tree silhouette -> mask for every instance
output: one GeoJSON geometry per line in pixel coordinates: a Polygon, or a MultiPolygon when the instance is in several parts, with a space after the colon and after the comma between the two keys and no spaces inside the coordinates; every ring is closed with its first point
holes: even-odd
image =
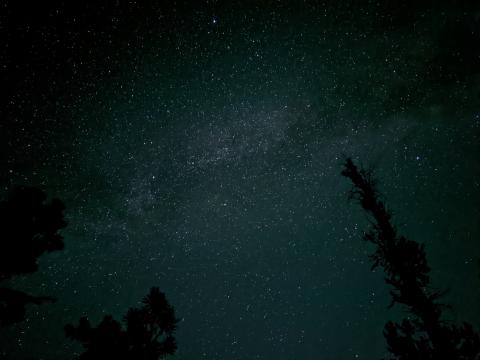
{"type": "Polygon", "coordinates": [[[178,321],[175,317],[174,309],[167,301],[164,294],[158,288],[153,287],[148,295],[144,297],[142,308],[130,308],[123,320],[126,326],[125,330],[118,321],[107,315],[96,328],[92,328],[87,317],[81,318],[78,327],[69,324],[65,326],[65,332],[67,337],[81,342],[86,351],[77,358],[81,360],[95,360],[106,359],[129,360],[155,360],[174,354],[177,348],[174,335],[178,321]]]}
{"type": "Polygon", "coordinates": [[[397,234],[397,230],[391,221],[391,214],[387,209],[376,188],[376,184],[371,172],[363,169],[358,169],[349,157],[345,163],[341,174],[351,180],[353,184],[353,188],[350,193],[350,198],[357,200],[368,215],[372,226],[364,235],[365,240],[375,245],[375,252],[369,256],[373,263],[372,269],[381,266],[385,273],[385,281],[393,288],[390,292],[392,299],[391,307],[396,303],[405,306],[411,315],[399,323],[390,321],[385,325],[384,334],[388,348],[394,359],[401,360],[427,360],[431,359],[468,360],[480,359],[480,337],[469,323],[464,323],[460,326],[451,325],[442,320],[442,311],[446,306],[438,301],[443,293],[431,288],[430,270],[426,257],[424,245],[408,239],[397,234]]]}
{"type": "MultiPolygon", "coordinates": [[[[46,194],[38,188],[23,186],[17,186],[9,194],[7,200],[0,202],[0,281],[4,281],[16,275],[34,273],[38,268],[37,260],[43,253],[60,250],[64,248],[63,237],[57,232],[67,225],[63,217],[64,203],[56,198],[46,203],[46,194]]],[[[25,315],[25,306],[30,303],[38,304],[48,301],[54,301],[52,297],[35,297],[19,291],[7,288],[0,288],[0,326],[9,325],[24,319],[25,315]]]]}

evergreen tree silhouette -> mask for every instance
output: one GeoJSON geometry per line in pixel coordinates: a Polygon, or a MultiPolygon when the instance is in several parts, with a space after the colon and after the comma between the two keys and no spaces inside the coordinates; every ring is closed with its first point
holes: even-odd
{"type": "MultiPolygon", "coordinates": [[[[16,275],[30,274],[38,270],[37,260],[43,253],[62,250],[64,246],[63,237],[57,232],[67,225],[63,217],[64,203],[56,198],[46,203],[46,194],[38,188],[23,186],[17,186],[9,194],[7,200],[0,202],[0,281],[5,281],[16,275]]],[[[55,301],[50,297],[34,297],[23,292],[7,288],[0,288],[0,326],[6,326],[23,320],[25,316],[25,308],[28,303],[38,304],[48,301],[55,301]]]]}
{"type": "Polygon", "coordinates": [[[358,169],[349,157],[345,163],[341,174],[351,180],[353,184],[353,188],[350,193],[350,198],[357,200],[368,215],[371,223],[371,228],[363,235],[365,240],[375,245],[375,252],[369,256],[373,263],[372,269],[381,266],[385,273],[385,281],[393,288],[390,292],[392,299],[391,307],[396,303],[406,307],[411,316],[404,319],[400,323],[388,321],[384,330],[384,334],[389,351],[395,360],[438,360],[442,359],[455,360],[471,360],[480,359],[480,336],[473,328],[471,324],[465,322],[460,326],[451,325],[442,320],[442,311],[447,306],[439,302],[442,292],[432,289],[430,275],[430,268],[427,262],[424,245],[408,239],[397,234],[397,230],[391,221],[391,214],[381,199],[371,172],[363,169],[358,169]]]}
{"type": "Polygon", "coordinates": [[[81,318],[78,327],[70,324],[65,326],[65,332],[67,337],[81,342],[85,350],[77,359],[82,360],[95,360],[106,359],[129,360],[156,360],[174,354],[177,348],[174,335],[178,321],[175,317],[174,308],[168,303],[164,294],[158,288],[153,287],[148,295],[144,297],[142,308],[130,308],[123,320],[126,326],[125,330],[121,323],[115,320],[110,316],[106,316],[96,328],[92,328],[87,317],[81,318]]]}

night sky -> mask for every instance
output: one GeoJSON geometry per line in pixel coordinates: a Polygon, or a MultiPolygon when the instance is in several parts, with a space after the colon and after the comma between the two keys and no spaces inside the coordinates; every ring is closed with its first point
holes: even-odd
{"type": "Polygon", "coordinates": [[[71,359],[81,346],[64,338],[63,327],[85,315],[96,325],[106,313],[119,319],[155,285],[165,292],[180,319],[177,334],[179,360],[316,359],[380,359],[387,352],[382,332],[385,321],[405,315],[401,308],[388,309],[390,298],[381,271],[371,272],[368,256],[372,248],[360,239],[368,223],[358,204],[348,202],[349,181],[339,174],[346,156],[373,169],[400,232],[426,245],[435,286],[451,289],[444,300],[453,306],[446,318],[480,325],[480,26],[480,7],[473,1],[328,1],[189,1],[141,2],[116,0],[102,6],[97,2],[28,4],[17,1],[2,2],[0,12],[0,182],[2,199],[13,184],[34,185],[65,201],[68,226],[63,232],[66,250],[42,256],[38,273],[10,280],[11,286],[34,294],[56,296],[57,303],[29,307],[26,321],[0,332],[0,359],[71,359]]]}

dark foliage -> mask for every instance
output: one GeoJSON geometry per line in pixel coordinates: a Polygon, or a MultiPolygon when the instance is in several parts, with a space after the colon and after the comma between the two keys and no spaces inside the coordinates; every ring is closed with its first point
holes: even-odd
{"type": "MultiPolygon", "coordinates": [[[[64,204],[59,199],[54,199],[50,202],[46,202],[46,196],[44,192],[37,188],[22,186],[18,186],[11,191],[6,201],[0,201],[0,281],[6,280],[16,275],[34,273],[38,268],[37,259],[44,253],[63,249],[64,245],[62,236],[57,232],[66,226],[63,216],[64,204]]],[[[23,320],[25,315],[25,306],[30,303],[37,304],[54,300],[49,297],[35,297],[22,292],[6,288],[0,288],[0,326],[7,325],[23,320]]]]}
{"type": "Polygon", "coordinates": [[[64,204],[59,199],[54,199],[47,204],[45,192],[33,187],[19,186],[9,193],[8,200],[0,202],[1,245],[0,258],[0,280],[4,280],[14,275],[32,273],[38,270],[37,258],[44,253],[63,249],[64,245],[62,236],[57,232],[66,226],[63,216],[64,204]]]}
{"type": "Polygon", "coordinates": [[[397,234],[397,230],[391,221],[391,214],[387,209],[378,192],[371,173],[365,170],[357,168],[351,159],[347,159],[342,174],[353,182],[353,188],[350,197],[357,200],[370,217],[371,229],[364,234],[364,239],[375,245],[375,251],[370,257],[373,263],[372,269],[381,266],[386,274],[385,281],[391,286],[392,306],[396,303],[406,306],[411,316],[399,323],[390,321],[385,325],[384,334],[388,348],[394,359],[401,360],[425,360],[434,359],[467,360],[480,359],[480,337],[469,323],[465,323],[461,326],[455,326],[447,323],[441,319],[442,312],[445,306],[438,301],[442,293],[432,289],[430,282],[430,269],[427,262],[424,245],[415,242],[397,234]]]}
{"type": "Polygon", "coordinates": [[[126,330],[121,323],[106,315],[96,328],[92,328],[87,318],[81,318],[78,326],[68,325],[64,328],[67,337],[81,342],[86,351],[77,358],[81,360],[114,359],[121,360],[155,360],[174,354],[177,348],[174,335],[178,321],[175,317],[174,309],[167,301],[164,294],[154,287],[143,300],[143,306],[139,308],[130,308],[123,320],[126,330]]]}

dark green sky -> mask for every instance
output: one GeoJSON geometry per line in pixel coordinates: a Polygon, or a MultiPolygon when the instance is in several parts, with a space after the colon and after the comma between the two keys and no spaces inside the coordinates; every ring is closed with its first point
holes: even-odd
{"type": "Polygon", "coordinates": [[[452,289],[445,299],[454,306],[448,318],[480,324],[479,236],[480,30],[478,5],[460,4],[411,5],[409,1],[369,2],[297,2],[291,1],[175,3],[168,5],[128,4],[119,0],[107,6],[83,4],[72,8],[60,3],[47,7],[24,7],[11,1],[0,10],[1,37],[5,39],[1,56],[2,95],[0,113],[0,181],[3,189],[18,182],[38,186],[66,202],[69,225],[64,232],[66,250],[41,258],[39,273],[11,281],[15,287],[58,297],[57,304],[30,308],[27,322],[0,332],[2,359],[65,359],[78,348],[63,338],[63,325],[87,314],[95,324],[106,313],[119,318],[154,286],[160,286],[182,320],[178,332],[178,359],[377,359],[385,354],[383,324],[401,311],[387,309],[390,299],[381,273],[371,273],[367,246],[360,238],[367,223],[358,206],[347,202],[348,181],[340,176],[341,164],[347,155],[373,168],[401,232],[426,245],[435,285],[452,289]]]}

